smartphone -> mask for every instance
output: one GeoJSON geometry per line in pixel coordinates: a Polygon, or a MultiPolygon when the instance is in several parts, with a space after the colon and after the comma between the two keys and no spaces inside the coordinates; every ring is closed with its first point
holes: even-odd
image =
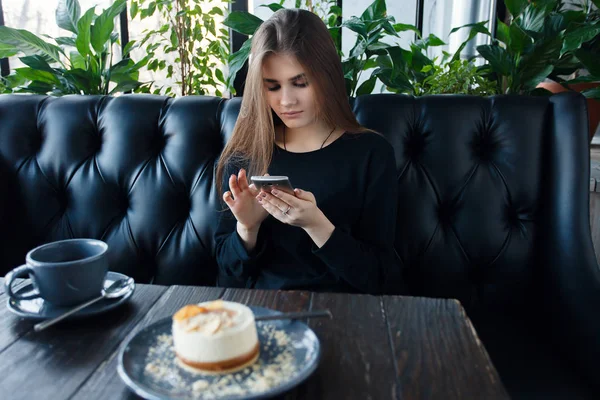
{"type": "Polygon", "coordinates": [[[290,194],[294,194],[294,189],[288,177],[286,176],[252,176],[251,180],[257,189],[262,190],[266,192],[270,192],[272,188],[276,188],[290,194]]]}

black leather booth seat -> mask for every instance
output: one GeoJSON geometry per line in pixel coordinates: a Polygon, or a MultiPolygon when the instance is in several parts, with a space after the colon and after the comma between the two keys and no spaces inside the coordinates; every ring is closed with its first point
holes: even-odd
{"type": "MultiPolygon", "coordinates": [[[[588,195],[589,156],[585,100],[577,94],[561,94],[550,98],[439,96],[417,98],[394,95],[370,95],[351,100],[359,121],[387,137],[396,150],[399,189],[396,249],[405,267],[405,278],[412,295],[457,298],[465,306],[511,394],[516,398],[583,398],[591,392],[600,353],[600,319],[596,316],[600,301],[600,276],[590,237],[588,195]]],[[[211,285],[216,281],[212,236],[218,214],[213,167],[234,126],[241,101],[198,96],[173,99],[147,95],[111,97],[89,96],[50,97],[5,95],[0,100],[0,273],[21,264],[28,249],[45,242],[72,237],[97,237],[109,243],[111,269],[131,275],[139,282],[166,284],[211,285]]]]}

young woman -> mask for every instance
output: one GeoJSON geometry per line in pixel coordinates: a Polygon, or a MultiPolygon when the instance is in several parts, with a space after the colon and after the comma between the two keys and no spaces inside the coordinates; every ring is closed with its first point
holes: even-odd
{"type": "Polygon", "coordinates": [[[383,137],[360,126],[351,110],[346,93],[341,63],[333,41],[325,25],[316,15],[304,10],[281,9],[262,24],[253,37],[249,69],[240,113],[232,135],[217,165],[217,181],[227,207],[220,220],[216,235],[216,255],[219,268],[219,285],[230,286],[239,281],[243,286],[267,289],[299,289],[321,291],[376,293],[398,293],[402,284],[400,265],[393,246],[396,220],[397,187],[394,150],[383,137]],[[287,175],[295,189],[293,194],[275,190],[270,193],[257,190],[250,180],[251,175],[287,175]]]}

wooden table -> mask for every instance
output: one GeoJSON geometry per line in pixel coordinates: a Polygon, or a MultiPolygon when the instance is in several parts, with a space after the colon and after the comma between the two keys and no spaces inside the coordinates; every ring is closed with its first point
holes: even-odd
{"type": "Polygon", "coordinates": [[[32,331],[33,322],[15,316],[5,307],[7,296],[1,288],[0,301],[4,304],[0,309],[0,386],[2,399],[133,399],[138,397],[130,392],[117,374],[117,355],[120,346],[127,334],[171,315],[183,305],[220,298],[286,311],[329,308],[334,316],[333,320],[315,319],[308,322],[322,343],[322,357],[318,370],[304,383],[286,395],[285,399],[468,399],[472,398],[501,399],[509,398],[495,369],[458,301],[390,296],[379,297],[363,295],[229,289],[205,287],[137,285],[135,293],[127,304],[108,313],[84,320],[65,321],[39,333],[32,331]]]}

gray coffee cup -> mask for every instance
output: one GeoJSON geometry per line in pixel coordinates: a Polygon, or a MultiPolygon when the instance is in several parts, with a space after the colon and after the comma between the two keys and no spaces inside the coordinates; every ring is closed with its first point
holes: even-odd
{"type": "Polygon", "coordinates": [[[28,252],[26,256],[26,264],[18,267],[9,272],[5,277],[5,290],[9,297],[18,300],[27,300],[40,297],[55,306],[72,306],[83,302],[101,294],[108,269],[107,253],[108,245],[103,241],[92,239],[70,239],[50,243],[42,245],[28,252]],[[35,290],[24,294],[14,292],[12,286],[15,279],[20,278],[25,278],[29,274],[35,290]]]}

